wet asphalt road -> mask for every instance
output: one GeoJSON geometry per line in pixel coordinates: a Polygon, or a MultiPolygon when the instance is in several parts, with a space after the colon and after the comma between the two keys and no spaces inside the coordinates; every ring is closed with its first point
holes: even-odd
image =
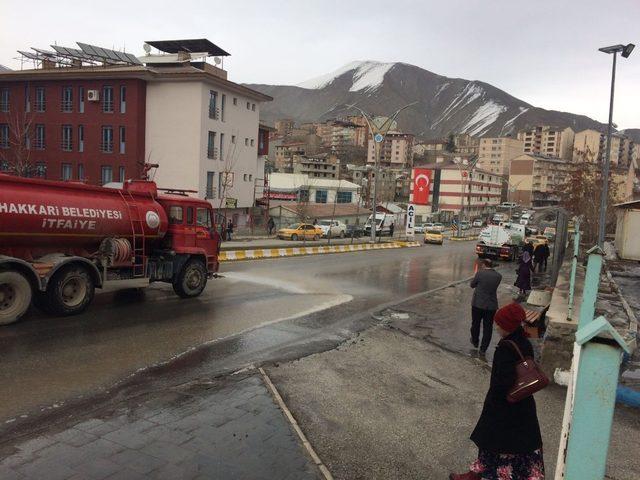
{"type": "Polygon", "coordinates": [[[0,398],[0,422],[42,410],[56,408],[67,400],[87,397],[154,365],[169,361],[206,343],[225,345],[207,357],[207,373],[267,359],[274,351],[294,357],[305,355],[313,343],[316,347],[323,342],[334,342],[349,335],[357,320],[370,321],[371,311],[390,303],[398,302],[414,294],[439,287],[471,275],[474,261],[473,242],[449,242],[444,245],[359,253],[326,255],[223,264],[221,271],[224,278],[213,280],[199,299],[183,300],[175,296],[170,286],[157,284],[145,291],[99,295],[86,313],[70,318],[49,318],[34,312],[18,324],[0,329],[0,382],[3,386],[0,398]]]}

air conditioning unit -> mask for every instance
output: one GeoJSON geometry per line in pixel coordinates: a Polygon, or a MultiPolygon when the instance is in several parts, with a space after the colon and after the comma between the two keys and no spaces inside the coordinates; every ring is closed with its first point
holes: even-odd
{"type": "Polygon", "coordinates": [[[96,102],[99,101],[99,91],[97,90],[88,90],[87,93],[87,97],[88,101],[96,102]]]}

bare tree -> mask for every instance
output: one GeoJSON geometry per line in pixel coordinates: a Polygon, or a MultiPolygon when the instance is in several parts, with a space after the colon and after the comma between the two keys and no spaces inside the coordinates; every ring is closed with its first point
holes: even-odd
{"type": "Polygon", "coordinates": [[[36,165],[31,161],[32,146],[33,124],[34,116],[29,112],[15,112],[17,113],[9,118],[8,126],[9,130],[8,141],[8,148],[0,149],[0,159],[8,172],[21,177],[31,177],[35,175],[37,170],[36,165]]]}
{"type": "MultiPolygon", "coordinates": [[[[577,151],[571,168],[568,173],[564,184],[560,187],[558,192],[563,206],[573,214],[582,217],[581,225],[584,243],[591,244],[597,242],[600,200],[602,193],[603,181],[601,164],[596,161],[594,152],[588,151],[577,151]]],[[[607,204],[607,224],[604,231],[611,231],[615,226],[615,218],[612,207],[616,200],[618,186],[612,176],[610,176],[607,204]]]]}
{"type": "MultiPolygon", "coordinates": [[[[234,169],[238,159],[239,153],[237,147],[237,143],[230,143],[228,148],[225,152],[221,152],[223,163],[221,171],[219,172],[220,178],[219,184],[220,188],[218,194],[218,212],[223,211],[223,214],[221,218],[221,234],[224,234],[227,224],[227,213],[226,200],[233,190],[235,178],[235,173],[234,169]]],[[[239,138],[236,132],[235,137],[239,138]]],[[[219,219],[221,215],[218,213],[219,219]]]]}

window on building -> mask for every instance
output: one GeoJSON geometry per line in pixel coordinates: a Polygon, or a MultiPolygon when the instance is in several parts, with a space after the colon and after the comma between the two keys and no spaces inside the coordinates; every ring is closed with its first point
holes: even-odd
{"type": "Polygon", "coordinates": [[[251,103],[249,102],[246,103],[246,108],[249,110],[251,107],[251,103]]]}
{"type": "Polygon", "coordinates": [[[233,105],[236,106],[237,106],[238,102],[238,101],[237,97],[234,97],[233,100],[233,105]]]}
{"type": "Polygon", "coordinates": [[[73,112],[73,87],[69,86],[63,86],[62,89],[61,112],[73,112]]]}
{"type": "Polygon", "coordinates": [[[217,194],[218,192],[218,198],[223,198],[223,172],[220,172],[218,176],[218,189],[217,194]]]}
{"type": "Polygon", "coordinates": [[[85,92],[84,87],[80,86],[78,90],[78,102],[79,100],[78,109],[79,113],[84,113],[85,101],[85,92]]]}
{"type": "Polygon", "coordinates": [[[215,144],[216,132],[212,131],[209,131],[208,134],[207,155],[208,159],[216,159],[216,151],[215,144]]]}
{"type": "Polygon", "coordinates": [[[35,129],[34,149],[43,150],[45,147],[45,126],[42,124],[36,124],[35,129]]]}
{"type": "Polygon", "coordinates": [[[255,143],[255,140],[253,139],[250,140],[250,145],[253,147],[255,143]]]}
{"type": "Polygon", "coordinates": [[[28,84],[24,87],[25,107],[25,112],[27,112],[27,113],[31,111],[30,90],[29,85],[28,84]]]}
{"type": "Polygon", "coordinates": [[[80,152],[84,152],[84,129],[83,125],[79,125],[78,128],[78,151],[80,152]]]}
{"type": "Polygon", "coordinates": [[[225,160],[224,155],[224,139],[225,135],[224,133],[220,133],[220,143],[219,147],[220,153],[220,158],[221,160],[225,160]]]}
{"type": "Polygon", "coordinates": [[[309,200],[309,190],[305,189],[299,191],[299,201],[302,202],[308,202],[309,200]]]}
{"type": "Polygon", "coordinates": [[[216,91],[210,90],[209,105],[209,118],[214,119],[218,119],[218,112],[217,97],[218,95],[216,91]]]}
{"type": "Polygon", "coordinates": [[[221,97],[220,116],[221,121],[225,122],[225,111],[226,99],[226,95],[222,93],[221,97]]]}
{"type": "Polygon", "coordinates": [[[208,171],[207,173],[206,194],[206,199],[214,199],[215,197],[214,183],[215,177],[215,172],[208,171]]]}
{"type": "Polygon", "coordinates": [[[126,114],[126,86],[120,86],[120,113],[124,114],[125,112],[126,114]]]}
{"type": "Polygon", "coordinates": [[[35,176],[41,178],[46,178],[47,174],[47,167],[45,163],[41,162],[36,162],[36,167],[35,176]]]}
{"type": "Polygon", "coordinates": [[[9,148],[10,144],[9,135],[9,125],[7,124],[0,124],[0,148],[9,148]]]}
{"type": "Polygon", "coordinates": [[[85,180],[85,176],[84,165],[82,164],[78,164],[78,180],[82,181],[85,180]]]}
{"type": "Polygon", "coordinates": [[[249,144],[249,139],[247,138],[245,138],[245,146],[248,146],[249,144]]]}
{"type": "Polygon", "coordinates": [[[9,112],[10,106],[10,90],[7,88],[3,88],[1,89],[0,90],[0,112],[9,112]]]}
{"type": "Polygon", "coordinates": [[[126,170],[124,166],[120,166],[119,169],[119,181],[123,183],[126,181],[126,170]]]}
{"type": "Polygon", "coordinates": [[[108,113],[113,113],[114,111],[113,86],[103,86],[103,99],[102,104],[103,108],[103,112],[108,113]]]}
{"type": "Polygon", "coordinates": [[[121,154],[125,154],[126,150],[125,146],[126,144],[126,130],[124,126],[120,126],[119,129],[119,153],[121,154]]]}
{"type": "Polygon", "coordinates": [[[231,137],[231,142],[232,144],[236,144],[236,137],[237,136],[233,135],[231,137]]]}
{"type": "Polygon", "coordinates": [[[256,105],[254,102],[251,106],[251,110],[254,111],[256,110],[256,105]]]}
{"type": "Polygon", "coordinates": [[[244,174],[243,177],[243,181],[246,181],[244,182],[248,181],[248,174],[244,174]]]}
{"type": "Polygon", "coordinates": [[[102,131],[101,152],[106,153],[113,153],[113,126],[103,126],[102,131]]]}
{"type": "Polygon", "coordinates": [[[169,216],[168,214],[170,224],[182,224],[183,222],[183,207],[179,206],[171,206],[169,210],[169,216]]]}
{"type": "Polygon", "coordinates": [[[315,202],[318,203],[327,203],[327,191],[325,190],[316,190],[315,195],[315,202]]]}
{"type": "Polygon", "coordinates": [[[111,166],[102,166],[101,169],[101,184],[105,184],[109,183],[113,181],[113,170],[111,166]]]}
{"type": "Polygon", "coordinates": [[[61,144],[61,149],[64,151],[72,151],[72,125],[62,125],[61,144]]]}
{"type": "Polygon", "coordinates": [[[35,92],[35,112],[45,112],[46,108],[46,104],[45,89],[44,87],[36,87],[35,92]]]}
{"type": "Polygon", "coordinates": [[[72,179],[72,175],[73,169],[72,164],[68,163],[63,163],[61,169],[61,180],[66,181],[70,180],[72,179]]]}
{"type": "Polygon", "coordinates": [[[253,179],[253,178],[252,174],[249,174],[248,179],[250,181],[254,180],[253,179]]]}

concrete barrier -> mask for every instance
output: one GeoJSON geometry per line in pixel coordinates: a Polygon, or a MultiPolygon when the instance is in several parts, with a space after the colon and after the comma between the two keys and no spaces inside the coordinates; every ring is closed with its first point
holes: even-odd
{"type": "Polygon", "coordinates": [[[419,242],[385,242],[387,243],[343,245],[323,246],[297,247],[248,249],[221,251],[219,255],[219,261],[223,262],[260,259],[310,255],[341,253],[355,252],[372,250],[414,247],[420,246],[419,242]]]}

